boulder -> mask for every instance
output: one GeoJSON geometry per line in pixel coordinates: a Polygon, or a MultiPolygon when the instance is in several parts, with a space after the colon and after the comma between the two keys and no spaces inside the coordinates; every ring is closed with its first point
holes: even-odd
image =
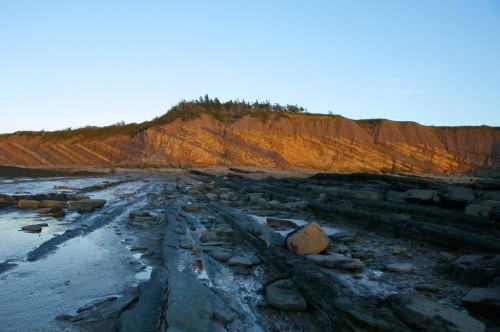
{"type": "Polygon", "coordinates": [[[413,264],[409,263],[394,263],[386,265],[386,269],[389,271],[393,272],[410,273],[412,272],[413,268],[413,264]]]}
{"type": "Polygon", "coordinates": [[[38,209],[40,206],[40,202],[35,200],[19,200],[18,203],[18,208],[23,209],[38,209]]]}
{"type": "Polygon", "coordinates": [[[281,310],[293,312],[305,311],[307,308],[307,303],[304,297],[298,290],[290,279],[283,279],[277,281],[266,287],[267,302],[271,306],[281,310]]]}
{"type": "Polygon", "coordinates": [[[51,208],[55,207],[62,208],[66,208],[68,204],[66,203],[68,202],[53,200],[42,200],[40,203],[40,207],[43,208],[51,208]]]}
{"type": "Polygon", "coordinates": [[[330,240],[327,235],[325,231],[315,222],[310,223],[301,227],[294,231],[288,234],[285,242],[288,249],[300,255],[313,254],[318,254],[327,248],[330,243],[330,240]]]}
{"type": "Polygon", "coordinates": [[[498,318],[500,311],[500,288],[478,288],[474,288],[461,300],[463,305],[469,310],[480,315],[494,319],[498,318]]]}
{"type": "Polygon", "coordinates": [[[400,297],[393,303],[394,310],[400,319],[411,327],[421,331],[438,332],[481,332],[485,330],[484,324],[477,320],[460,311],[443,306],[433,301],[417,295],[405,295],[400,297]]]}

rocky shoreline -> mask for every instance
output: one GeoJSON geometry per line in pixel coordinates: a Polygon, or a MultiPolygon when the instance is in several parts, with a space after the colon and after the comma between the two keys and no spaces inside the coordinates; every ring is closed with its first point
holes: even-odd
{"type": "MultiPolygon", "coordinates": [[[[128,212],[127,218],[112,224],[118,237],[132,235],[130,248],[151,266],[151,278],[119,297],[110,297],[89,303],[75,314],[62,312],[48,329],[71,329],[77,331],[228,331],[254,330],[379,331],[429,330],[450,331],[500,331],[497,315],[500,302],[500,228],[500,181],[493,179],[435,179],[400,176],[360,174],[322,174],[294,177],[293,173],[277,175],[250,169],[204,169],[189,172],[167,173],[151,178],[151,191],[128,212]]],[[[84,236],[108,224],[104,222],[80,229],[74,236],[84,236]]],[[[118,217],[118,207],[92,213],[106,213],[108,222],[118,217]]],[[[45,247],[57,250],[49,240],[45,247]]],[[[35,259],[44,259],[41,253],[35,259]]]]}

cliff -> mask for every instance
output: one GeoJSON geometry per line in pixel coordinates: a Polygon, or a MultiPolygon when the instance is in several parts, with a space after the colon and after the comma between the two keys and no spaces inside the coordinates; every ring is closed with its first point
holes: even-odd
{"type": "Polygon", "coordinates": [[[315,115],[298,112],[286,113],[270,113],[260,117],[247,112],[229,120],[206,112],[200,112],[194,116],[182,117],[170,115],[145,124],[107,127],[89,131],[41,132],[22,132],[0,136],[0,164],[25,166],[96,165],[102,166],[140,163],[178,166],[194,165],[250,166],[280,168],[307,168],[343,172],[404,172],[441,174],[446,173],[460,174],[471,171],[483,171],[496,173],[500,172],[500,127],[426,127],[413,122],[397,122],[386,120],[362,120],[356,121],[336,115],[315,115]]]}

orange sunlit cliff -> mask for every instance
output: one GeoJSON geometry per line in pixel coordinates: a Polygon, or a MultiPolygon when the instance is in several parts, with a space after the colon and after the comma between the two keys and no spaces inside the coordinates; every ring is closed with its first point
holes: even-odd
{"type": "Polygon", "coordinates": [[[377,172],[450,173],[459,174],[471,171],[482,171],[498,173],[500,169],[500,127],[426,127],[413,122],[396,122],[388,120],[351,120],[338,115],[307,114],[302,108],[289,105],[285,107],[264,103],[226,102],[200,98],[200,100],[180,103],[162,117],[140,124],[118,125],[100,128],[94,127],[52,132],[20,132],[12,134],[0,135],[0,165],[36,166],[85,165],[107,166],[125,164],[148,164],[177,166],[198,165],[251,166],[294,169],[303,168],[344,172],[377,172]]]}

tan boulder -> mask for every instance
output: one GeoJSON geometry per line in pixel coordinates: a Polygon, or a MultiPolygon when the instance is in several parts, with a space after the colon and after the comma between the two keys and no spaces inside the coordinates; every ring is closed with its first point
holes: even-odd
{"type": "Polygon", "coordinates": [[[325,232],[316,222],[312,222],[304,226],[289,234],[286,239],[286,245],[288,249],[300,255],[313,254],[317,254],[321,252],[327,248],[330,243],[330,240],[325,232]]]}
{"type": "Polygon", "coordinates": [[[23,209],[38,209],[40,206],[40,202],[35,200],[19,200],[18,203],[18,208],[23,209]]]}
{"type": "Polygon", "coordinates": [[[67,207],[67,203],[63,201],[51,200],[42,200],[40,203],[40,207],[43,208],[51,208],[56,207],[61,208],[65,208],[67,207]]]}

